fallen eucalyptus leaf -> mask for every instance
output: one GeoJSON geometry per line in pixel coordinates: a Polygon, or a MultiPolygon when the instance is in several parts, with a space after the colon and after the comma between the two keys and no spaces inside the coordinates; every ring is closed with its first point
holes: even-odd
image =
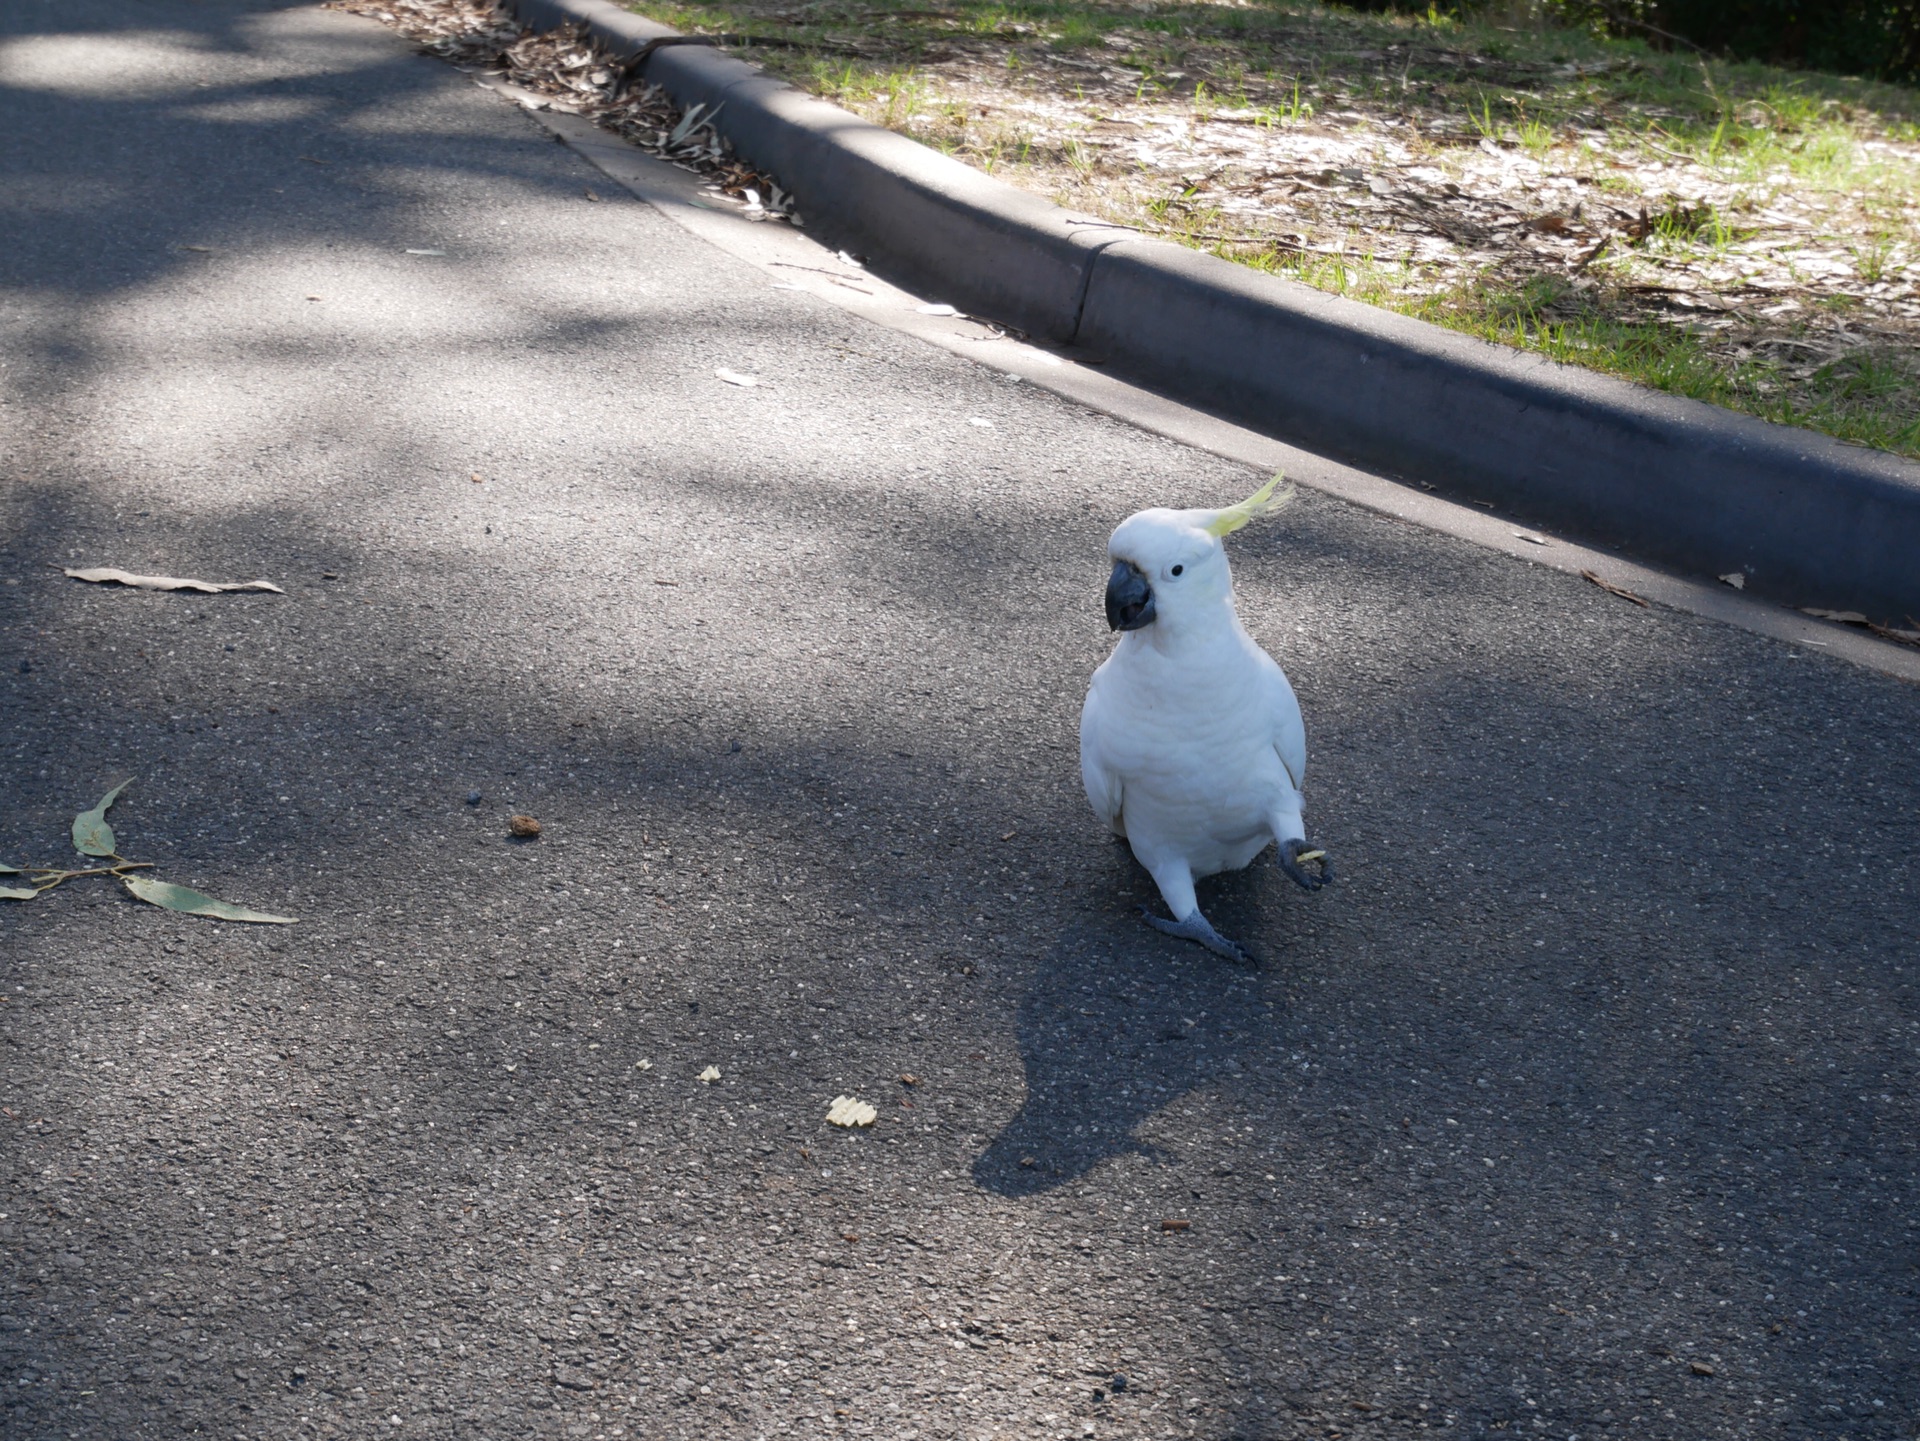
{"type": "Polygon", "coordinates": [[[1812,607],[1803,607],[1802,612],[1813,617],[1854,626],[1866,626],[1869,620],[1864,614],[1856,611],[1842,611],[1812,607]]]}
{"type": "Polygon", "coordinates": [[[130,778],[109,792],[95,807],[76,816],[72,824],[71,834],[74,847],[82,854],[98,857],[112,857],[116,855],[116,838],[104,815],[120,794],[132,782],[130,778]]]}
{"type": "Polygon", "coordinates": [[[117,583],[136,588],[165,591],[190,590],[209,594],[236,591],[262,591],[285,595],[281,588],[264,580],[242,583],[210,583],[194,579],[140,575],[109,567],[97,567],[86,569],[65,568],[63,573],[68,577],[95,583],[117,583]]]}
{"type": "Polygon", "coordinates": [[[665,147],[669,149],[676,147],[689,137],[700,125],[702,115],[705,110],[704,104],[696,104],[687,110],[665,141],[665,147]]]}
{"type": "Polygon", "coordinates": [[[1736,571],[1717,576],[1721,582],[1735,589],[1743,590],[1746,584],[1744,572],[1736,571]]]}
{"type": "Polygon", "coordinates": [[[23,873],[19,868],[15,868],[4,864],[0,864],[0,874],[19,874],[23,873]]]}
{"type": "Polygon", "coordinates": [[[878,1117],[874,1106],[851,1097],[842,1095],[835,1098],[832,1102],[826,1118],[830,1124],[848,1128],[871,1126],[878,1117]]]}
{"type": "Polygon", "coordinates": [[[259,912],[212,898],[196,890],[144,876],[121,876],[131,893],[141,900],[176,912],[231,921],[271,924],[294,924],[296,919],[259,912]]]}
{"type": "Polygon", "coordinates": [[[7,887],[0,887],[0,899],[26,901],[34,898],[38,895],[38,890],[7,887]]]}

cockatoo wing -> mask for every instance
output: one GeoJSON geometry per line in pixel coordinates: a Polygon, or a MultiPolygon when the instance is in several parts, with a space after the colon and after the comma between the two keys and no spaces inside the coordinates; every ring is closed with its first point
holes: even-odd
{"type": "Polygon", "coordinates": [[[1284,673],[1269,657],[1265,657],[1270,668],[1267,685],[1267,708],[1271,721],[1274,747],[1296,791],[1304,790],[1306,755],[1304,722],[1296,696],[1284,673]]]}
{"type": "Polygon", "coordinates": [[[1104,704],[1097,678],[1083,704],[1080,733],[1081,745],[1081,767],[1084,790],[1094,811],[1117,832],[1125,834],[1122,822],[1123,780],[1109,765],[1101,734],[1108,703],[1104,704]]]}

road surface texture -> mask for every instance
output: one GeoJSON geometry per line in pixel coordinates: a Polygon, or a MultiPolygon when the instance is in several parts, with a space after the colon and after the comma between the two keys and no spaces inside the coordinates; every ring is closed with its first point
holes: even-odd
{"type": "Polygon", "coordinates": [[[1262,479],[786,291],[620,194],[510,105],[371,22],[312,8],[218,0],[17,0],[0,11],[4,489],[0,491],[0,860],[61,860],[72,815],[132,775],[113,816],[125,855],[299,925],[249,928],[163,913],[94,878],[0,911],[2,1425],[10,1438],[1397,1437],[1912,1438],[1920,1411],[1916,688],[1773,640],[1657,608],[1312,494],[1232,540],[1244,617],[1289,669],[1309,718],[1309,824],[1340,864],[1339,885],[1307,897],[1266,861],[1201,893],[1216,923],[1266,957],[1248,972],[1141,925],[1152,884],[1091,817],[1076,775],[1077,705],[1103,651],[1104,536],[1136,507],[1230,503],[1262,479]],[[281,583],[288,594],[159,594],[81,584],[59,565],[281,583]],[[878,1107],[868,1132],[824,1124],[837,1094],[878,1107]],[[543,821],[543,839],[508,838],[515,811],[543,821]]]}

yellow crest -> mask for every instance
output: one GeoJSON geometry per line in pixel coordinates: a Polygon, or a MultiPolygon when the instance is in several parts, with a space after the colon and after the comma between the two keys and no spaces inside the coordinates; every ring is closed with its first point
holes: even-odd
{"type": "Polygon", "coordinates": [[[1294,496],[1294,488],[1290,486],[1276,496],[1276,490],[1283,478],[1283,474],[1277,472],[1274,477],[1245,501],[1217,512],[1214,519],[1203,528],[1217,539],[1246,526],[1255,517],[1280,508],[1288,503],[1294,496]]]}

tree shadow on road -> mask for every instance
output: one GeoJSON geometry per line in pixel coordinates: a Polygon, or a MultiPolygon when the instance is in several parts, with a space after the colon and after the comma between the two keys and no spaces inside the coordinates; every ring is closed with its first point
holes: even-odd
{"type": "MultiPolygon", "coordinates": [[[[784,335],[758,292],[731,342],[765,346],[781,411],[705,430],[666,405],[636,424],[630,387],[706,360],[727,329],[688,305],[561,306],[505,268],[487,325],[394,359],[388,379],[437,402],[391,419],[372,396],[324,387],[325,349],[120,351],[63,315],[18,394],[33,406],[153,370],[203,377],[221,360],[286,401],[122,464],[123,409],[75,407],[93,461],[50,432],[8,458],[40,476],[8,496],[10,670],[4,679],[10,842],[58,835],[71,812],[129,772],[125,833],[178,878],[303,920],[292,933],[221,932],[99,890],[9,910],[8,1081],[23,1248],[9,1251],[14,1352],[85,1385],[21,1391],[16,1427],[52,1434],[99,1379],[118,1435],[242,1429],[227,1397],[289,1431],[316,1393],[405,1395],[424,1333],[453,1349],[472,1320],[554,1340],[597,1390],[557,1384],[552,1354],[527,1343],[492,1377],[455,1365],[475,1429],[504,1395],[583,1412],[621,1378],[659,1393],[751,1332],[714,1292],[734,1260],[791,1277],[805,1347],[841,1330],[849,1293],[873,1320],[986,1303],[974,1279],[1003,1263],[1021,1287],[1074,1278],[1081,1296],[1007,1304],[1022,1366],[1067,1364],[1019,1322],[1125,1328],[1067,1241],[1098,1236],[1151,1293],[1135,1330],[1207,1377],[1205,1423],[1229,1435],[1393,1424],[1678,1434],[1643,1396],[1675,1408],[1692,1435],[1735,1434],[1758,1397],[1780,1433],[1885,1435],[1914,1385],[1911,899],[1901,892],[1914,800],[1907,693],[1603,596],[1307,496],[1280,528],[1239,538],[1243,610],[1300,684],[1315,745],[1315,821],[1348,865],[1334,890],[1303,898],[1265,862],[1202,893],[1220,928],[1266,951],[1251,974],[1140,924],[1153,885],[1087,812],[1072,769],[1072,712],[1098,652],[1102,536],[1119,514],[1245,475],[876,337],[815,317],[784,335]],[[88,590],[45,566],[87,558],[289,580],[293,596],[202,599],[88,590]],[[842,379],[939,365],[940,405],[849,423],[842,379]],[[1190,1208],[1196,1228],[1152,1252],[1101,1205],[1190,1208]],[[843,1086],[885,1103],[885,1123],[857,1138],[827,1131],[823,1103],[843,1086]],[[1796,806],[1828,801],[1827,830],[1860,838],[1816,874],[1796,806]],[[541,813],[549,839],[510,849],[500,822],[509,806],[541,813]],[[614,376],[563,392],[565,362],[585,356],[614,376]],[[155,1332],[123,1344],[102,1318],[118,1306],[155,1332]],[[487,402],[444,422],[464,383],[487,402]],[[542,426],[575,449],[515,443],[542,426]]],[[[258,236],[323,243],[340,235],[334,188],[259,219],[258,236]]],[[[22,263],[27,289],[61,290],[63,256],[107,208],[81,208],[22,263]]],[[[190,259],[136,239],[100,313],[190,259]]],[[[439,164],[516,173],[487,147],[448,146],[439,164]]],[[[377,221],[384,245],[414,242],[427,209],[377,221]]],[[[579,187],[533,165],[527,195],[560,201],[579,187]]],[[[886,1382],[944,1383],[904,1352],[886,1382]]]]}

